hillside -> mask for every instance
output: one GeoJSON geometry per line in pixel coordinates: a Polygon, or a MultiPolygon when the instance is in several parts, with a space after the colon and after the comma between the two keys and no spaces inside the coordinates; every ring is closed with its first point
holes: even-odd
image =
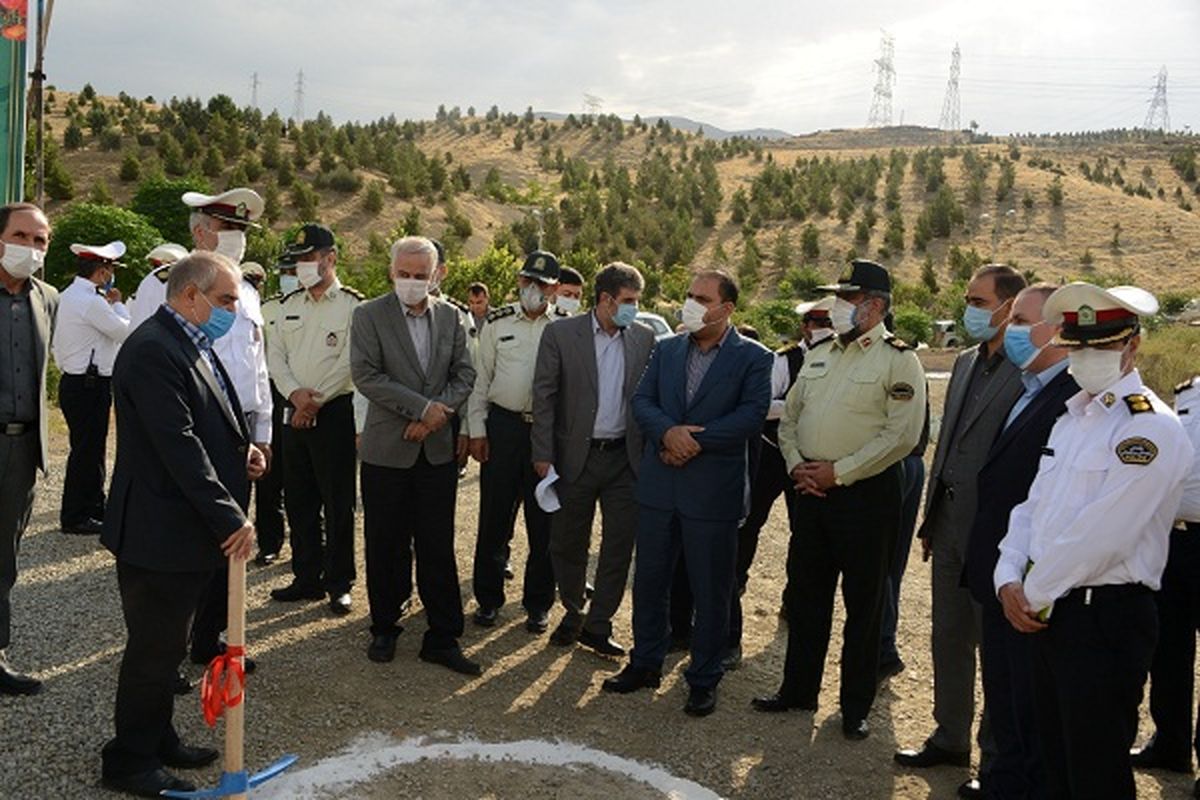
{"type": "Polygon", "coordinates": [[[438,120],[336,126],[324,115],[299,127],[234,105],[228,98],[158,104],[127,97],[89,99],[56,91],[47,121],[61,169],[73,185],[73,198],[48,202],[52,218],[88,195],[127,206],[142,180],[188,174],[217,190],[243,182],[273,196],[271,227],[276,233],[297,222],[306,209],[305,190],[281,185],[288,179],[317,188],[315,214],[342,237],[347,262],[378,265],[380,244],[405,229],[446,238],[456,259],[477,259],[496,242],[518,253],[537,242],[532,208],[545,208],[546,243],[587,273],[616,257],[647,266],[654,301],[678,301],[689,267],[724,264],[740,275],[756,300],[789,299],[841,270],[851,252],[883,261],[908,288],[899,298],[935,315],[955,313],[954,281],[982,260],[1012,262],[1032,276],[1056,282],[1079,277],[1106,283],[1136,282],[1181,303],[1200,281],[1200,203],[1193,139],[1167,141],[1135,132],[997,141],[914,128],[825,132],[768,142],[734,138],[717,143],[658,123],[572,116],[556,122],[491,110],[483,115],[440,109],[438,120]],[[123,161],[137,161],[139,179],[121,181],[123,161]]]}

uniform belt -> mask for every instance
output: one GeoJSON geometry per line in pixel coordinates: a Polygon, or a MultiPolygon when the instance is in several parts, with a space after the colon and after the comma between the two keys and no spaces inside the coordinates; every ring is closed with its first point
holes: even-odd
{"type": "Polygon", "coordinates": [[[9,422],[7,423],[0,423],[0,429],[5,436],[20,436],[34,429],[34,423],[18,422],[9,422]]]}
{"type": "Polygon", "coordinates": [[[625,446],[626,441],[623,436],[618,438],[591,438],[590,443],[591,449],[605,451],[625,446]]]}
{"type": "Polygon", "coordinates": [[[490,410],[510,417],[516,418],[526,424],[532,424],[533,420],[533,413],[521,411],[520,412],[511,410],[492,402],[489,406],[490,410]]]}
{"type": "Polygon", "coordinates": [[[1116,584],[1078,587],[1072,590],[1064,597],[1057,601],[1055,605],[1070,604],[1092,605],[1105,602],[1122,601],[1141,595],[1151,593],[1151,589],[1143,584],[1139,583],[1116,584]]]}

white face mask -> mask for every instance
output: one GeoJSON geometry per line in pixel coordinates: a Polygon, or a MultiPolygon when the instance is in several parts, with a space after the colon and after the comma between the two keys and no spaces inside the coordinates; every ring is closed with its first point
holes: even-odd
{"type": "Polygon", "coordinates": [[[695,333],[702,329],[706,326],[705,317],[709,309],[693,298],[688,298],[682,308],[680,314],[680,319],[686,331],[690,333],[695,333]]]}
{"type": "Polygon", "coordinates": [[[240,264],[244,258],[246,247],[246,239],[245,232],[240,230],[222,230],[217,232],[217,243],[214,251],[230,258],[236,264],[240,264]]]}
{"type": "Polygon", "coordinates": [[[579,309],[581,305],[580,299],[563,296],[557,298],[555,303],[558,308],[570,314],[575,314],[579,309]]]}
{"type": "Polygon", "coordinates": [[[286,295],[297,290],[300,286],[299,281],[296,275],[281,274],[279,278],[279,284],[281,293],[286,295]]]}
{"type": "Polygon", "coordinates": [[[407,306],[416,306],[426,299],[429,293],[430,286],[428,280],[414,279],[394,278],[394,290],[401,303],[407,306]]]}
{"type": "Polygon", "coordinates": [[[301,286],[305,288],[311,288],[321,282],[321,278],[319,270],[319,261],[312,261],[310,262],[297,262],[296,267],[296,276],[301,286]]]}
{"type": "Polygon", "coordinates": [[[531,313],[536,311],[546,304],[546,299],[545,295],[539,286],[535,283],[531,283],[519,289],[520,301],[522,308],[527,312],[531,313]]]}
{"type": "Polygon", "coordinates": [[[857,306],[838,296],[835,300],[833,307],[830,311],[830,317],[833,327],[833,331],[840,336],[851,332],[856,328],[855,319],[857,306]]]}
{"type": "Polygon", "coordinates": [[[1116,383],[1123,377],[1122,363],[1123,350],[1107,350],[1085,347],[1070,351],[1069,357],[1069,371],[1081,388],[1091,395],[1097,395],[1116,383]]]}
{"type": "Polygon", "coordinates": [[[3,256],[0,260],[0,264],[9,275],[18,280],[24,280],[29,278],[42,266],[45,256],[45,252],[21,245],[5,243],[3,256]]]}

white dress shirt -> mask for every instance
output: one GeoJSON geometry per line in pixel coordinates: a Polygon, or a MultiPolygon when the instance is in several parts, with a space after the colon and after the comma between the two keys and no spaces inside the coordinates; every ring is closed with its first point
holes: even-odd
{"type": "Polygon", "coordinates": [[[120,345],[132,330],[129,312],[123,303],[110,304],[93,281],[76,276],[73,281],[61,294],[52,347],[55,362],[63,373],[74,375],[85,374],[90,364],[95,364],[101,376],[111,376],[113,364],[120,345]]]}
{"type": "Polygon", "coordinates": [[[260,298],[253,286],[244,279],[240,285],[234,324],[230,331],[213,343],[213,348],[229,375],[239,402],[247,418],[248,427],[255,442],[270,443],[272,436],[271,418],[273,405],[270,391],[260,298]]]}
{"type": "Polygon", "coordinates": [[[168,272],[171,265],[167,264],[156,268],[143,277],[131,301],[130,317],[131,321],[130,330],[135,329],[144,321],[155,314],[160,306],[166,302],[166,283],[165,276],[168,272]]]}
{"type": "Polygon", "coordinates": [[[627,425],[624,395],[625,372],[624,331],[619,328],[612,336],[604,330],[593,311],[592,322],[597,373],[597,408],[593,426],[592,439],[615,439],[624,437],[627,425]]]}
{"type": "Polygon", "coordinates": [[[1189,387],[1177,390],[1175,398],[1175,409],[1194,449],[1194,459],[1184,484],[1183,495],[1178,515],[1179,519],[1189,522],[1200,524],[1200,375],[1192,379],[1189,387]]]}
{"type": "Polygon", "coordinates": [[[1135,369],[1095,398],[1082,391],[1066,401],[1067,412],[1054,425],[1027,499],[1012,510],[1007,534],[999,544],[1000,555],[994,574],[995,590],[1010,582],[1023,581],[1026,598],[1033,609],[1044,610],[1075,587],[1138,583],[1157,591],[1167,557],[1169,535],[1179,506],[1185,476],[1193,461],[1193,450],[1176,415],[1144,385],[1135,369]],[[1153,409],[1135,414],[1124,398],[1143,394],[1153,409]]]}

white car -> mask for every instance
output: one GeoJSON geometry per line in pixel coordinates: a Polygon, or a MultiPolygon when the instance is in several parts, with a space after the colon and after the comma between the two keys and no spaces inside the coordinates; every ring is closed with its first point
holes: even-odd
{"type": "Polygon", "coordinates": [[[673,335],[674,332],[672,328],[662,316],[654,313],[643,311],[639,311],[637,315],[636,320],[651,328],[655,334],[656,340],[660,340],[666,337],[673,335]]]}

